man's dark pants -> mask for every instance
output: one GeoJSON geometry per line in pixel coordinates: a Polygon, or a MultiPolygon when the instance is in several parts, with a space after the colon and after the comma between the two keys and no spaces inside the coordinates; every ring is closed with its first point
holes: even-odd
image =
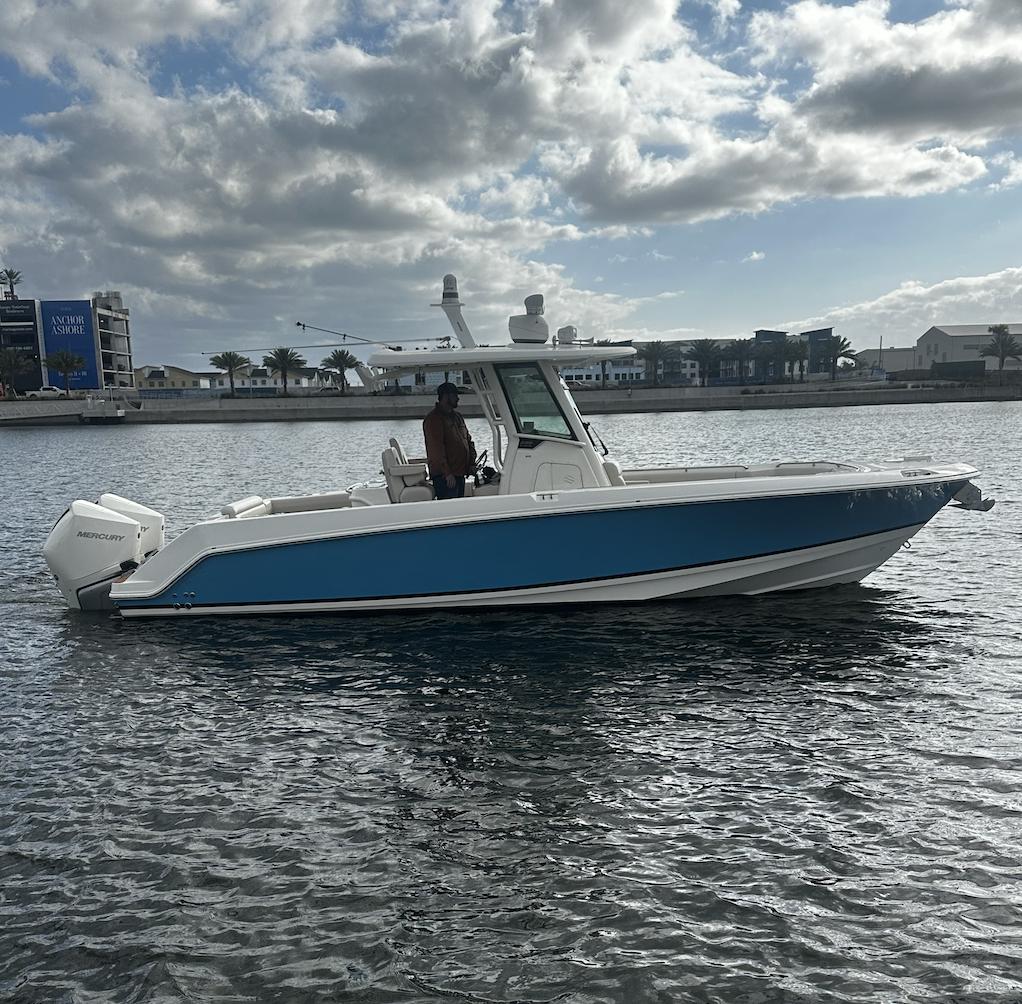
{"type": "Polygon", "coordinates": [[[464,497],[465,491],[465,476],[459,476],[455,478],[455,486],[453,489],[449,486],[447,477],[438,473],[431,472],[431,479],[433,484],[435,497],[438,500],[464,497]]]}

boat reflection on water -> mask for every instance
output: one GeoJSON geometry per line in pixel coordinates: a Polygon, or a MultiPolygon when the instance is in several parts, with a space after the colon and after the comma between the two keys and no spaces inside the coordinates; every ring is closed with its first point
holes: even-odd
{"type": "Polygon", "coordinates": [[[756,597],[723,597],[693,600],[682,606],[668,602],[594,607],[555,607],[518,611],[509,609],[290,618],[286,617],[192,622],[151,621],[134,637],[116,617],[98,623],[71,619],[61,622],[62,646],[70,654],[66,669],[90,660],[89,651],[115,648],[119,654],[118,674],[128,666],[159,665],[215,686],[215,681],[256,694],[262,689],[328,692],[332,690],[437,686],[494,687],[509,695],[520,687],[580,696],[606,685],[630,693],[651,683],[699,687],[712,680],[767,687],[805,676],[818,684],[831,678],[882,688],[898,687],[898,669],[912,667],[919,649],[932,650],[947,611],[891,590],[859,585],[756,597]]]}

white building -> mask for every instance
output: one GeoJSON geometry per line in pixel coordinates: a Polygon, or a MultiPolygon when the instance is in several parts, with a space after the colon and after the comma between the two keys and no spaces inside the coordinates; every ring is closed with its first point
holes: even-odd
{"type": "MultiPolygon", "coordinates": [[[[197,372],[169,365],[139,367],[135,372],[136,385],[143,396],[168,397],[191,397],[214,396],[230,392],[230,379],[226,373],[218,370],[197,372]]],[[[271,372],[263,367],[247,367],[235,373],[234,382],[237,395],[271,395],[283,390],[283,380],[280,374],[271,372]]],[[[288,393],[312,393],[333,386],[316,368],[304,367],[288,374],[288,393]]]]}
{"type": "Polygon", "coordinates": [[[121,293],[117,291],[95,291],[92,298],[93,315],[100,352],[103,387],[134,388],[134,372],[132,356],[129,310],[124,307],[121,293]]]}
{"type": "MultiPolygon", "coordinates": [[[[968,324],[964,325],[942,325],[930,327],[917,341],[915,351],[914,370],[929,369],[933,363],[963,362],[984,359],[987,370],[998,370],[1000,361],[995,357],[981,357],[980,352],[992,339],[988,324],[968,324]]],[[[1008,332],[1022,342],[1022,324],[1007,324],[1008,332]]],[[[1004,370],[1022,370],[1022,361],[1006,359],[1004,370]]],[[[892,369],[887,364],[885,359],[885,368],[892,369]]]]}

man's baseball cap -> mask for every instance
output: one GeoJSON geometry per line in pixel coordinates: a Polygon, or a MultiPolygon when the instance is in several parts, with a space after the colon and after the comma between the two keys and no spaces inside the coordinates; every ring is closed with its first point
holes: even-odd
{"type": "Polygon", "coordinates": [[[461,391],[454,383],[446,382],[438,386],[437,391],[437,397],[439,398],[448,395],[461,396],[461,391]]]}

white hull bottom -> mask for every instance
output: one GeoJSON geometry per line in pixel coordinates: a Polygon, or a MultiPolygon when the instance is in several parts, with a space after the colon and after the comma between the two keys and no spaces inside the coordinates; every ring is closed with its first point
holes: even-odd
{"type": "Polygon", "coordinates": [[[498,591],[358,600],[206,606],[191,609],[129,608],[120,610],[124,617],[169,617],[227,615],[318,613],[350,611],[427,610],[555,604],[622,603],[726,595],[753,595],[771,592],[815,588],[857,582],[878,568],[922,528],[922,524],[864,537],[744,560],[626,577],[602,579],[561,585],[498,591]]]}

